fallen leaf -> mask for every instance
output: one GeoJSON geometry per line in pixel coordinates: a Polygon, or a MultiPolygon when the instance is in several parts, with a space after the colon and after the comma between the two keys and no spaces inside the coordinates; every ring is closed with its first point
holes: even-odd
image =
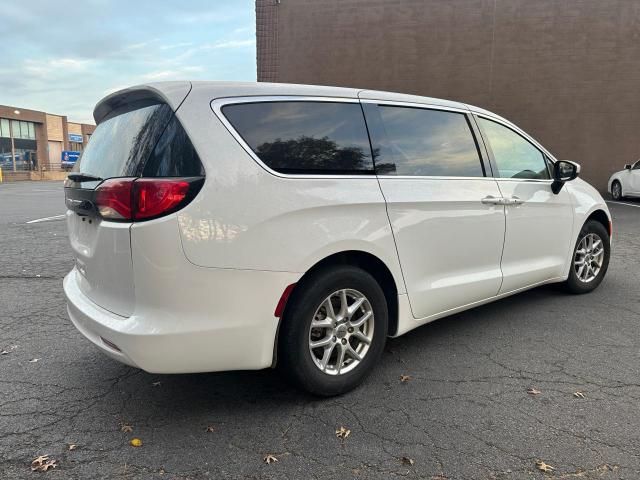
{"type": "Polygon", "coordinates": [[[33,460],[31,464],[31,471],[40,471],[45,472],[52,468],[56,468],[58,465],[58,461],[54,459],[50,459],[48,455],[40,456],[33,460]]]}
{"type": "Polygon", "coordinates": [[[403,383],[407,382],[413,378],[409,375],[400,375],[400,381],[403,383]]]}
{"type": "Polygon", "coordinates": [[[153,387],[157,387],[161,385],[162,382],[158,381],[157,382],[153,382],[152,385],[153,387]]]}
{"type": "Polygon", "coordinates": [[[574,397],[584,399],[585,397],[585,396],[582,392],[578,391],[577,391],[573,393],[573,395],[574,397]]]}
{"type": "Polygon", "coordinates": [[[401,459],[401,463],[405,465],[408,465],[413,466],[415,462],[412,458],[404,456],[401,459]]]}
{"type": "Polygon", "coordinates": [[[273,463],[278,462],[278,460],[276,456],[272,454],[266,454],[263,459],[264,463],[269,464],[273,463]]]}
{"type": "Polygon", "coordinates": [[[351,431],[352,430],[347,429],[343,426],[340,427],[340,428],[335,431],[336,437],[344,440],[345,439],[350,435],[351,431]]]}
{"type": "Polygon", "coordinates": [[[214,426],[210,426],[212,425],[206,427],[205,431],[209,433],[214,432],[215,430],[214,426]]]}
{"type": "Polygon", "coordinates": [[[543,460],[539,460],[537,461],[536,462],[536,467],[541,471],[548,473],[552,472],[552,471],[556,469],[550,465],[546,464],[543,460]]]}
{"type": "Polygon", "coordinates": [[[542,392],[534,387],[531,387],[527,389],[527,393],[531,395],[537,395],[542,393],[542,392]]]}
{"type": "Polygon", "coordinates": [[[134,447],[141,447],[142,445],[143,444],[141,439],[137,438],[133,438],[130,442],[130,445],[134,447]]]}
{"type": "Polygon", "coordinates": [[[0,353],[0,355],[8,355],[9,353],[10,352],[6,350],[2,350],[0,353]]]}
{"type": "Polygon", "coordinates": [[[133,431],[133,427],[130,425],[126,423],[125,423],[121,425],[121,432],[128,433],[132,432],[133,431]]]}
{"type": "Polygon", "coordinates": [[[71,451],[72,451],[78,448],[78,445],[76,444],[68,444],[68,450],[71,451]]]}
{"type": "Polygon", "coordinates": [[[29,360],[29,363],[35,363],[39,361],[41,359],[37,358],[32,358],[34,359],[29,360]]]}
{"type": "Polygon", "coordinates": [[[48,459],[49,461],[49,456],[47,455],[41,455],[34,459],[31,463],[32,467],[35,466],[39,466],[46,462],[48,459]]]}

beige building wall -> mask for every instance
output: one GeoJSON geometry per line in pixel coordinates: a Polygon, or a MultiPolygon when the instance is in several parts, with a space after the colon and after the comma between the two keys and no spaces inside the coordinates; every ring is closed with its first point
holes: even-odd
{"type": "Polygon", "coordinates": [[[49,140],[63,142],[64,138],[63,117],[54,115],[46,114],[47,134],[49,140]]]}
{"type": "Polygon", "coordinates": [[[82,126],[81,124],[68,122],[67,126],[68,128],[68,133],[82,135],[82,126]]]}

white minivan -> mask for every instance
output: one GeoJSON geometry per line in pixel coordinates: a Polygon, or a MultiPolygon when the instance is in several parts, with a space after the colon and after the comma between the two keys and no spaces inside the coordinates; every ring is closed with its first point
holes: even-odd
{"type": "Polygon", "coordinates": [[[330,87],[258,83],[170,82],[139,86],[113,93],[97,104],[94,115],[98,127],[65,185],[68,231],[77,263],[64,280],[69,315],[76,328],[108,356],[153,373],[180,373],[280,367],[298,386],[321,396],[346,392],[361,382],[380,357],[387,337],[396,337],[430,321],[546,283],[563,282],[571,293],[589,292],[600,284],[608,268],[612,227],[610,214],[598,191],[577,177],[579,165],[559,160],[518,127],[489,111],[452,101],[376,91],[330,87]]]}

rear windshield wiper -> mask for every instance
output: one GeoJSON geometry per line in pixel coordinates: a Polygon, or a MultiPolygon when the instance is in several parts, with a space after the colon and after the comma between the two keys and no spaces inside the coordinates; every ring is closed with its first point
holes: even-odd
{"type": "Polygon", "coordinates": [[[102,181],[103,179],[99,177],[87,174],[81,173],[70,173],[67,178],[75,182],[92,181],[102,181]]]}

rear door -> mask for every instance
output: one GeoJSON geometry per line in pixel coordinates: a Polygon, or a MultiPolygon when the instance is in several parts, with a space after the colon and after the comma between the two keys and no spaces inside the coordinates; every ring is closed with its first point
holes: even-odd
{"type": "Polygon", "coordinates": [[[544,153],[520,132],[496,119],[480,116],[477,120],[487,144],[493,163],[493,169],[501,192],[506,202],[506,234],[501,266],[504,278],[500,292],[504,293],[563,276],[572,245],[573,219],[573,208],[570,195],[565,187],[556,195],[551,190],[550,162],[544,153]]]}
{"type": "Polygon", "coordinates": [[[498,293],[502,279],[500,265],[505,229],[505,216],[497,183],[487,172],[474,127],[466,110],[363,100],[363,105],[371,138],[379,182],[387,203],[387,208],[414,317],[424,318],[494,296],[498,293]]]}

